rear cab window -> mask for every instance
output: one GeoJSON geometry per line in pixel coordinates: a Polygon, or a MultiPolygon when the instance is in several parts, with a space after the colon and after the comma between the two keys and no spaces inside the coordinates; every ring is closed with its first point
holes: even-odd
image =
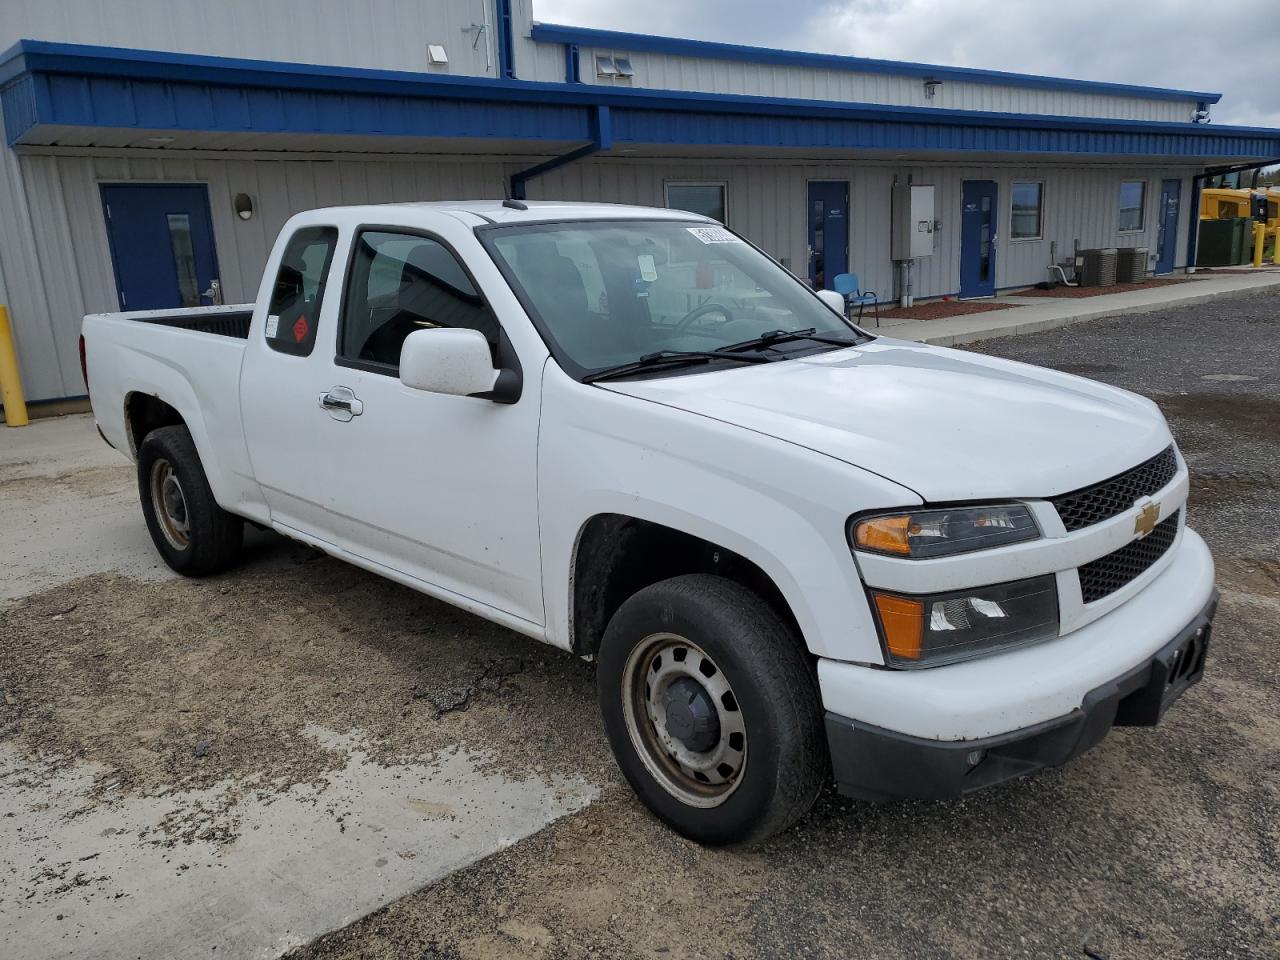
{"type": "Polygon", "coordinates": [[[329,269],[338,238],[338,231],[334,226],[303,227],[295,232],[286,246],[276,277],[264,329],[266,343],[276,351],[300,357],[309,356],[313,351],[329,269]]]}

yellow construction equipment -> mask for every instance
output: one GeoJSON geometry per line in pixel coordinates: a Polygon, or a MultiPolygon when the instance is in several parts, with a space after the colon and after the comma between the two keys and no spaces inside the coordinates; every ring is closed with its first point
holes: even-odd
{"type": "Polygon", "coordinates": [[[30,423],[21,384],[8,310],[6,306],[0,304],[0,400],[3,404],[6,424],[12,427],[24,426],[30,423]]]}

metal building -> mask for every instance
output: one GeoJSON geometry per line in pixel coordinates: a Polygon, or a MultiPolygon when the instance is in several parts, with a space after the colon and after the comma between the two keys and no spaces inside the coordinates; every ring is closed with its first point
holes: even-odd
{"type": "Polygon", "coordinates": [[[680,206],[715,215],[818,285],[847,270],[888,301],[905,281],[889,245],[893,184],[933,185],[933,218],[916,226],[928,233],[928,252],[913,261],[913,295],[980,297],[1046,279],[1048,265],[1087,247],[1147,246],[1154,272],[1181,270],[1193,242],[1198,174],[1280,158],[1280,131],[1207,124],[1214,94],[774,50],[534,23],[529,0],[368,0],[360,5],[331,0],[73,0],[7,0],[0,32],[0,105],[6,146],[0,150],[0,302],[11,306],[26,394],[35,401],[83,395],[76,346],[80,317],[87,312],[207,303],[215,293],[229,303],[253,299],[275,232],[294,211],[331,204],[516,195],[680,206]]]}

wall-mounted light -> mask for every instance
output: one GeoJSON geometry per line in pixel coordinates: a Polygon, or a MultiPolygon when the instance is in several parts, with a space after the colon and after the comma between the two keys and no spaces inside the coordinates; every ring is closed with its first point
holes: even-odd
{"type": "Polygon", "coordinates": [[[933,99],[935,95],[937,88],[941,86],[942,82],[941,80],[930,78],[924,80],[923,86],[926,99],[933,99]]]}
{"type": "Polygon", "coordinates": [[[246,221],[250,220],[254,215],[254,206],[252,198],[246,193],[238,193],[233,200],[233,208],[235,213],[239,219],[246,221]]]}

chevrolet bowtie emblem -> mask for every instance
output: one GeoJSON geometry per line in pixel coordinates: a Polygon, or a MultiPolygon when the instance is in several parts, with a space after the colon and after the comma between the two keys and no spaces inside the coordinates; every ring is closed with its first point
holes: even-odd
{"type": "Polygon", "coordinates": [[[1160,504],[1156,502],[1147,502],[1135,519],[1134,528],[1134,533],[1141,537],[1148,535],[1156,527],[1160,514],[1160,504]]]}

